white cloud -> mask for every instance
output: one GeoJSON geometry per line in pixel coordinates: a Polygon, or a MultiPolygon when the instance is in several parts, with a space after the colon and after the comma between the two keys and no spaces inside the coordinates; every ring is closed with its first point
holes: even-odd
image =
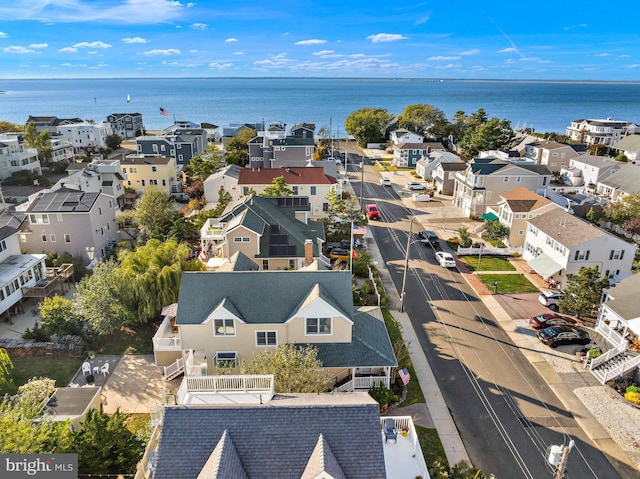
{"type": "Polygon", "coordinates": [[[420,25],[425,23],[430,19],[430,15],[427,15],[422,17],[415,22],[416,25],[420,25]]]}
{"type": "Polygon", "coordinates": [[[7,34],[4,32],[0,32],[0,38],[8,38],[8,34],[7,34]]]}
{"type": "Polygon", "coordinates": [[[284,52],[279,54],[278,54],[271,57],[272,59],[277,60],[284,59],[286,57],[287,53],[288,52],[284,52]]]}
{"type": "Polygon", "coordinates": [[[239,41],[235,38],[231,37],[225,40],[225,43],[230,43],[239,41]]]}
{"type": "Polygon", "coordinates": [[[505,48],[497,51],[497,53],[510,53],[517,52],[517,49],[514,47],[508,47],[510,48],[505,48]]]}
{"type": "Polygon", "coordinates": [[[563,27],[564,30],[570,30],[578,28],[588,28],[588,24],[578,24],[571,26],[563,27]]]}
{"type": "Polygon", "coordinates": [[[58,52],[69,53],[74,53],[78,51],[78,49],[74,47],[64,47],[60,49],[59,48],[58,52]]]}
{"type": "Polygon", "coordinates": [[[448,64],[446,65],[440,65],[435,67],[436,69],[441,70],[446,70],[459,68],[462,66],[459,64],[448,64]]]}
{"type": "Polygon", "coordinates": [[[466,56],[469,55],[474,55],[480,53],[480,50],[478,49],[472,49],[466,51],[460,52],[460,55],[466,56]]]}
{"type": "Polygon", "coordinates": [[[520,61],[529,62],[540,62],[542,61],[541,58],[537,57],[523,57],[519,59],[520,61]]]}
{"type": "Polygon", "coordinates": [[[11,2],[2,2],[0,9],[0,18],[14,20],[35,20],[40,21],[44,19],[51,23],[81,23],[94,22],[124,24],[153,24],[164,23],[182,18],[186,13],[185,9],[196,4],[191,3],[186,5],[179,2],[167,0],[120,0],[116,2],[100,2],[93,0],[15,0],[11,2]]]}
{"type": "Polygon", "coordinates": [[[203,23],[195,23],[191,25],[191,29],[192,28],[196,30],[206,30],[208,27],[208,25],[203,23]]]}
{"type": "Polygon", "coordinates": [[[223,63],[211,62],[213,63],[209,63],[209,67],[213,69],[220,70],[228,69],[229,68],[233,66],[233,63],[223,63]]]}
{"type": "Polygon", "coordinates": [[[32,44],[28,45],[28,48],[37,49],[41,49],[49,47],[47,43],[42,43],[40,44],[32,44]]]}
{"type": "Polygon", "coordinates": [[[244,52],[242,51],[237,51],[232,53],[234,54],[232,55],[244,55],[244,52]]]}
{"type": "Polygon", "coordinates": [[[611,54],[609,53],[598,53],[594,55],[597,57],[604,57],[611,56],[611,54]]]}
{"type": "Polygon", "coordinates": [[[122,42],[129,44],[145,44],[149,42],[147,39],[140,37],[124,37],[126,38],[122,38],[122,42]]]}
{"type": "Polygon", "coordinates": [[[294,45],[314,45],[327,43],[327,40],[317,39],[308,39],[310,40],[305,40],[299,41],[294,43],[294,45]]]}
{"type": "Polygon", "coordinates": [[[380,34],[371,35],[366,38],[371,40],[373,43],[388,42],[392,42],[409,38],[399,34],[378,33],[380,34]]]}
{"type": "Polygon", "coordinates": [[[319,56],[322,58],[335,58],[342,57],[343,55],[335,53],[335,51],[331,50],[322,50],[317,52],[313,52],[312,55],[319,56]]]}
{"type": "Polygon", "coordinates": [[[111,45],[100,41],[97,41],[93,42],[81,42],[74,45],[73,46],[73,47],[78,48],[110,48],[113,46],[111,45]]]}
{"type": "Polygon", "coordinates": [[[29,49],[25,47],[12,45],[13,46],[5,47],[3,50],[4,52],[9,53],[23,54],[28,53],[35,53],[35,50],[29,49]]]}
{"type": "Polygon", "coordinates": [[[181,51],[177,49],[153,49],[155,50],[150,50],[143,53],[144,55],[151,56],[161,55],[166,56],[178,54],[181,54],[181,51]]]}
{"type": "Polygon", "coordinates": [[[430,61],[444,61],[459,60],[460,58],[460,56],[435,56],[427,58],[430,61]]]}

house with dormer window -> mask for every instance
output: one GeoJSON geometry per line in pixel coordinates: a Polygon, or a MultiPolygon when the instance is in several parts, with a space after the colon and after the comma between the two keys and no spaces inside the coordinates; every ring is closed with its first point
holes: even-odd
{"type": "Polygon", "coordinates": [[[183,272],[174,326],[178,330],[173,349],[155,350],[157,364],[162,366],[181,361],[186,375],[237,373],[241,360],[249,360],[257,353],[287,342],[302,346],[311,345],[318,349],[318,359],[333,378],[335,386],[342,390],[367,390],[375,384],[383,383],[389,388],[391,368],[398,366],[379,306],[354,308],[350,272],[329,270],[300,270],[294,271],[183,272]]]}

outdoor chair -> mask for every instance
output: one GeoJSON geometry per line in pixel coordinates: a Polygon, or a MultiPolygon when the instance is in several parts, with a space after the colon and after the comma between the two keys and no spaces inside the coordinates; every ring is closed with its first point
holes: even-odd
{"type": "Polygon", "coordinates": [[[82,367],[82,371],[83,375],[91,374],[91,364],[88,362],[83,362],[82,367]]]}
{"type": "Polygon", "coordinates": [[[108,375],[110,371],[109,370],[109,363],[107,362],[100,367],[100,370],[104,376],[108,375]]]}
{"type": "Polygon", "coordinates": [[[395,427],[395,420],[391,418],[386,418],[384,422],[384,426],[385,444],[390,440],[397,442],[397,431],[395,427]]]}

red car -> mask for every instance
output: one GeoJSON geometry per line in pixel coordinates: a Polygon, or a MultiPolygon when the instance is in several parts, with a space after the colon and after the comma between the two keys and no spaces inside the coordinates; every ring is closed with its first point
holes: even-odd
{"type": "Polygon", "coordinates": [[[369,219],[379,219],[380,217],[380,213],[376,205],[374,204],[368,204],[370,205],[366,205],[365,211],[368,218],[369,219]]]}
{"type": "Polygon", "coordinates": [[[564,325],[569,326],[576,326],[576,321],[569,317],[556,314],[552,313],[546,313],[544,314],[540,314],[530,318],[529,323],[532,328],[538,330],[546,328],[552,326],[564,325]]]}

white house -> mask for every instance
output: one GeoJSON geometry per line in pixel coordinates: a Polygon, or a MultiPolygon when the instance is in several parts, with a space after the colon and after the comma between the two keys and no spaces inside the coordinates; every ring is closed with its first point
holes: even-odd
{"type": "Polygon", "coordinates": [[[640,131],[640,126],[628,121],[621,121],[608,119],[580,119],[572,121],[570,126],[566,128],[565,134],[575,141],[587,144],[600,144],[611,147],[626,135],[634,134],[640,131]]]}
{"type": "Polygon", "coordinates": [[[425,179],[429,179],[434,178],[435,172],[439,164],[442,163],[459,161],[460,157],[453,153],[442,150],[436,150],[430,152],[424,157],[416,162],[416,174],[425,179]]]}
{"type": "Polygon", "coordinates": [[[0,136],[0,179],[8,178],[11,175],[20,171],[30,171],[36,175],[41,175],[41,166],[38,157],[38,151],[34,148],[29,148],[24,142],[22,133],[2,133],[0,136]]]}
{"type": "Polygon", "coordinates": [[[624,164],[604,156],[583,155],[570,159],[568,167],[560,169],[560,176],[573,186],[584,186],[593,185],[594,188],[599,180],[620,169],[624,164]]]}
{"type": "Polygon", "coordinates": [[[547,281],[557,284],[561,287],[565,287],[568,274],[577,274],[582,267],[597,267],[601,276],[609,279],[610,283],[614,283],[630,275],[635,252],[635,246],[614,236],[584,220],[568,213],[559,207],[528,220],[523,257],[534,270],[547,281]]]}
{"type": "Polygon", "coordinates": [[[391,132],[389,136],[391,142],[395,145],[399,145],[405,143],[423,143],[425,137],[416,133],[415,133],[403,128],[401,128],[391,132]]]}
{"type": "Polygon", "coordinates": [[[625,137],[612,145],[612,148],[618,150],[618,152],[625,155],[631,162],[636,163],[640,158],[640,134],[633,134],[625,137]]]}
{"type": "Polygon", "coordinates": [[[221,187],[234,196],[238,186],[238,179],[241,168],[240,166],[231,164],[221,168],[211,174],[204,182],[204,195],[207,203],[212,204],[217,203],[219,191],[221,187]]]}
{"type": "Polygon", "coordinates": [[[114,133],[111,126],[108,122],[102,122],[97,124],[86,122],[58,126],[57,132],[66,140],[70,142],[76,150],[94,149],[95,150],[107,147],[106,138],[114,133]]]}

